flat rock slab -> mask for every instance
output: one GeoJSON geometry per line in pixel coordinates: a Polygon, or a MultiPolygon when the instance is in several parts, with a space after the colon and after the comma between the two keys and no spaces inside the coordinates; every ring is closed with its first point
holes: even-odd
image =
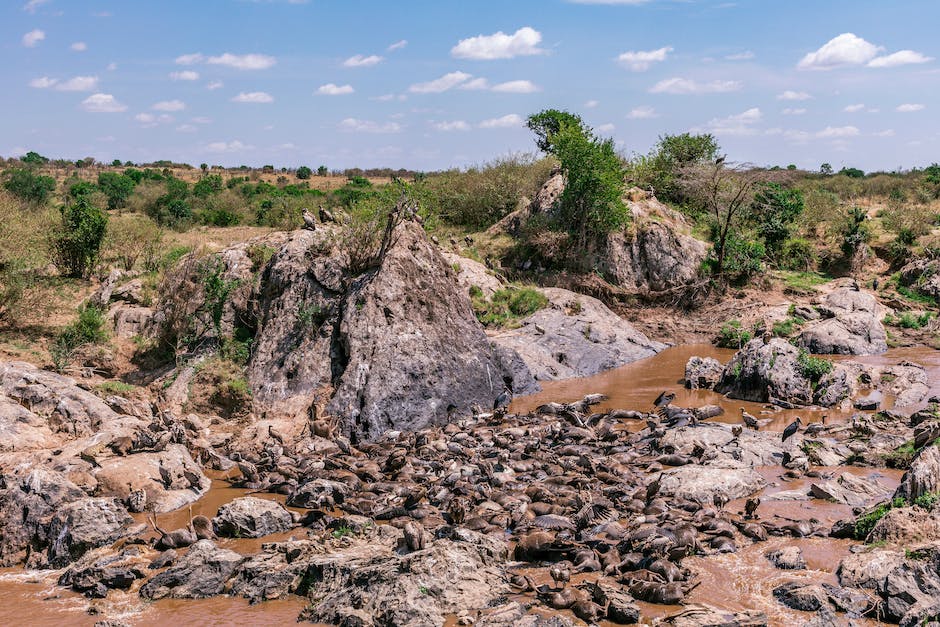
{"type": "Polygon", "coordinates": [[[765,487],[766,482],[762,476],[751,468],[728,469],[690,465],[663,471],[658,475],[659,487],[659,494],[666,497],[673,496],[683,498],[705,504],[712,504],[715,495],[721,495],[730,500],[746,497],[765,487]]]}

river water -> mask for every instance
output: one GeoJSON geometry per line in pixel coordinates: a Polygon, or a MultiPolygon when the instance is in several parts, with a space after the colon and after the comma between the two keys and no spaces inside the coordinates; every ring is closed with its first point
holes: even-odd
{"type": "MultiPolygon", "coordinates": [[[[204,600],[163,600],[151,603],[141,600],[136,593],[111,592],[107,600],[91,601],[55,585],[59,572],[25,571],[19,568],[0,569],[0,626],[59,627],[63,625],[91,626],[105,614],[133,626],[212,627],[254,625],[293,625],[306,600],[295,596],[250,606],[244,599],[222,597],[204,600]]],[[[698,572],[702,583],[688,597],[689,603],[706,603],[727,611],[756,610],[765,611],[772,625],[797,625],[807,621],[809,614],[786,609],[772,598],[771,589],[787,580],[836,583],[834,572],[840,560],[849,553],[851,542],[826,538],[772,538],[766,542],[745,546],[736,553],[717,556],[687,558],[682,564],[698,572]],[[774,568],[764,556],[768,551],[788,545],[801,546],[809,568],[803,571],[784,571],[774,568]]],[[[547,383],[541,393],[515,400],[512,410],[526,412],[547,401],[570,402],[594,392],[610,396],[600,407],[649,410],[655,397],[664,390],[676,393],[675,405],[691,407],[712,404],[721,406],[726,413],[714,420],[740,424],[740,408],[770,421],[764,429],[779,431],[798,414],[805,421],[840,421],[855,413],[830,410],[772,410],[760,404],[728,399],[709,391],[684,389],[681,382],[687,360],[694,355],[728,361],[735,351],[704,345],[670,347],[657,356],[591,377],[547,383]]],[[[774,515],[801,520],[813,518],[826,525],[851,515],[851,507],[820,501],[773,501],[765,498],[761,506],[762,519],[774,515]]],[[[922,347],[889,350],[885,355],[852,359],[875,365],[890,365],[906,360],[926,366],[933,394],[940,393],[940,351],[922,347]]],[[[192,513],[213,517],[219,506],[247,493],[232,487],[218,475],[209,493],[192,507],[192,513]]],[[[900,470],[840,467],[816,470],[835,473],[848,472],[880,482],[892,490],[900,482],[900,470]]],[[[807,489],[810,480],[785,481],[780,466],[756,469],[769,481],[763,497],[783,490],[807,489]]],[[[220,539],[219,545],[247,554],[258,551],[262,542],[285,540],[293,534],[287,533],[256,540],[220,539]]],[[[164,529],[176,529],[189,522],[189,508],[160,516],[158,523],[164,529]]],[[[682,608],[640,604],[646,617],[662,616],[682,608]]],[[[258,497],[284,502],[280,495],[254,494],[258,497]]],[[[855,625],[881,625],[875,620],[856,620],[855,625]]],[[[728,510],[740,510],[742,502],[731,502],[728,510]]],[[[304,538],[305,530],[296,529],[293,535],[304,538]]]]}

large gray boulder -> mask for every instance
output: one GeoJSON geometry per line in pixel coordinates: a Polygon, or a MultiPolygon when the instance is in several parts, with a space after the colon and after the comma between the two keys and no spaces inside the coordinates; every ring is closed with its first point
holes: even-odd
{"type": "Polygon", "coordinates": [[[731,500],[749,496],[766,486],[766,482],[761,475],[752,468],[722,468],[693,465],[689,465],[662,471],[655,480],[659,483],[659,495],[666,497],[672,496],[711,505],[716,494],[731,500]]]}
{"type": "Polygon", "coordinates": [[[883,620],[910,625],[923,625],[922,619],[932,611],[940,595],[940,544],[934,542],[927,545],[917,545],[900,550],[875,549],[850,555],[841,561],[837,574],[842,585],[872,590],[878,597],[877,613],[883,620]]]}
{"type": "Polygon", "coordinates": [[[655,355],[667,345],[650,340],[596,299],[559,288],[546,288],[541,290],[549,299],[548,306],[523,319],[518,327],[498,333],[492,338],[496,346],[516,352],[537,381],[544,381],[587,376],[655,355]]]}
{"type": "Polygon", "coordinates": [[[930,445],[921,450],[911,463],[910,467],[905,473],[894,495],[911,501],[923,495],[940,493],[940,448],[936,445],[930,445]]]}
{"type": "Polygon", "coordinates": [[[940,302],[940,260],[916,259],[902,267],[898,276],[900,284],[906,287],[912,288],[922,295],[930,297],[936,301],[940,302]]]}
{"type": "Polygon", "coordinates": [[[200,540],[190,547],[188,552],[176,565],[157,575],[140,589],[140,594],[144,599],[156,600],[164,598],[179,598],[200,599],[218,595],[225,592],[227,582],[235,575],[237,569],[246,558],[231,550],[219,548],[211,540],[200,540]]]}
{"type": "Polygon", "coordinates": [[[721,379],[714,390],[729,397],[756,402],[769,402],[771,398],[781,400],[794,405],[808,405],[813,403],[814,390],[811,381],[802,374],[798,361],[799,349],[782,339],[775,338],[766,343],[761,339],[752,340],[736,353],[725,367],[721,379]]]}
{"type": "Polygon", "coordinates": [[[221,537],[254,538],[290,530],[293,526],[292,516],[285,508],[275,501],[253,497],[241,497],[234,500],[220,507],[216,516],[213,520],[213,525],[216,533],[221,537]]]}
{"type": "Polygon", "coordinates": [[[90,550],[113,542],[127,533],[127,528],[134,522],[123,506],[114,499],[106,498],[85,498],[65,505],[56,511],[50,524],[48,537],[50,542],[48,552],[49,564],[54,567],[62,567],[77,559],[90,550]]]}
{"type": "Polygon", "coordinates": [[[799,337],[799,344],[812,353],[827,354],[869,355],[884,353],[887,349],[886,332],[882,323],[882,308],[871,294],[848,287],[839,287],[825,296],[817,308],[826,318],[805,327],[799,337]]]}
{"type": "Polygon", "coordinates": [[[686,387],[693,389],[712,389],[717,385],[721,378],[724,366],[716,359],[709,357],[704,357],[693,356],[686,362],[684,379],[686,387]]]}

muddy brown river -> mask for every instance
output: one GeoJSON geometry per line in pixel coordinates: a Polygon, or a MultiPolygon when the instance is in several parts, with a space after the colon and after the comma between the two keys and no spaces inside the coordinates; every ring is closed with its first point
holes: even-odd
{"type": "MultiPolygon", "coordinates": [[[[0,625],[40,627],[70,625],[92,625],[106,616],[134,626],[169,626],[294,625],[306,599],[294,596],[250,606],[244,599],[222,597],[204,600],[178,600],[144,601],[134,592],[113,591],[108,599],[92,601],[55,585],[60,571],[25,571],[20,568],[0,569],[0,625]]],[[[756,610],[765,612],[771,625],[800,625],[811,615],[786,608],[772,599],[771,590],[785,581],[835,582],[835,569],[854,543],[830,538],[775,538],[743,547],[737,553],[687,558],[682,563],[698,573],[701,584],[688,596],[689,603],[706,603],[727,611],[756,610]],[[809,566],[805,571],[786,571],[775,569],[763,555],[771,550],[789,545],[800,546],[809,566]]],[[[675,406],[720,405],[726,414],[712,420],[740,423],[740,408],[772,421],[764,429],[779,431],[796,416],[814,422],[826,415],[828,421],[844,420],[853,413],[830,410],[772,410],[763,405],[728,399],[709,391],[687,390],[681,384],[686,361],[693,355],[714,357],[725,363],[735,352],[707,345],[689,345],[669,348],[658,355],[593,377],[548,383],[540,393],[515,400],[512,409],[524,413],[547,401],[572,402],[589,393],[604,393],[610,397],[601,407],[650,410],[653,399],[665,389],[676,393],[675,406]]],[[[762,517],[777,515],[792,519],[815,519],[826,525],[851,515],[851,507],[818,500],[798,501],[766,499],[773,493],[807,488],[810,479],[784,481],[781,467],[757,468],[770,484],[763,492],[762,517]]],[[[884,355],[851,359],[875,365],[890,365],[906,360],[926,366],[933,394],[940,394],[940,351],[922,347],[890,350],[884,355]]],[[[211,491],[192,507],[192,513],[213,517],[220,506],[247,492],[230,486],[221,475],[215,477],[211,491]]],[[[840,467],[815,470],[836,473],[848,472],[878,481],[892,490],[899,484],[902,472],[886,469],[840,467]]],[[[258,551],[261,543],[288,539],[291,532],[256,540],[220,539],[219,545],[246,554],[258,551]]],[[[159,516],[159,526],[170,530],[187,524],[190,514],[188,508],[159,516]]],[[[646,620],[676,612],[682,607],[639,603],[646,620]]],[[[877,620],[854,620],[855,625],[882,625],[877,620]]],[[[259,497],[283,501],[283,496],[254,494],[259,497]]],[[[742,502],[734,501],[727,508],[740,510],[742,502]]],[[[295,537],[304,537],[304,528],[294,530],[295,537]]]]}

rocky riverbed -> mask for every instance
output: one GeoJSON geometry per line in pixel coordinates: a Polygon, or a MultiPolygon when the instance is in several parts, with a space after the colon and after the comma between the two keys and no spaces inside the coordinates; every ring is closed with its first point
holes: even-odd
{"type": "MultiPolygon", "coordinates": [[[[40,611],[87,608],[98,614],[87,620],[137,624],[223,598],[236,615],[263,608],[320,623],[349,625],[472,624],[490,625],[664,622],[679,625],[732,624],[919,624],[936,615],[940,583],[939,513],[934,495],[940,492],[940,419],[926,387],[908,407],[862,412],[853,409],[853,395],[870,395],[869,388],[851,390],[839,408],[784,409],[681,388],[685,361],[696,352],[731,364],[763,354],[757,344],[734,354],[700,347],[673,351],[590,380],[562,383],[506,408],[411,432],[389,431],[368,443],[311,434],[288,440],[273,428],[255,428],[255,441],[231,437],[226,426],[115,397],[98,398],[68,378],[12,362],[3,368],[4,481],[0,496],[5,521],[0,546],[5,565],[27,565],[26,575],[8,569],[0,585],[20,591],[19,576],[47,582],[40,611]],[[799,414],[807,424],[784,442],[779,431],[799,414]],[[672,403],[652,407],[659,387],[677,394],[672,403]],[[757,431],[741,425],[741,405],[761,422],[757,431]],[[625,396],[583,393],[630,388],[625,396]],[[231,596],[256,604],[251,611],[231,596]]],[[[879,364],[841,365],[877,374],[903,360],[888,354],[879,364]]]]}

